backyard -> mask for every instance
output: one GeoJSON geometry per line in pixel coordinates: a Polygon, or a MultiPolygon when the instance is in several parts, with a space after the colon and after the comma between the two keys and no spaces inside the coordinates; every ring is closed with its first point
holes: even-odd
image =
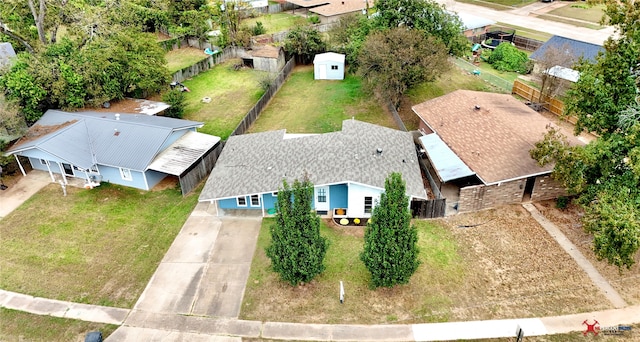
{"type": "Polygon", "coordinates": [[[306,18],[303,17],[282,12],[282,13],[267,14],[252,18],[243,19],[240,25],[246,26],[250,28],[255,26],[258,21],[262,23],[266,34],[271,34],[286,31],[297,25],[307,23],[306,18]]]}
{"type": "Polygon", "coordinates": [[[263,251],[270,239],[268,227],[272,220],[264,220],[246,289],[241,315],[242,319],[319,323],[377,324],[457,321],[558,315],[610,308],[609,304],[585,274],[557,243],[521,206],[515,205],[480,212],[457,215],[443,219],[427,221],[414,221],[418,229],[421,265],[408,284],[388,289],[369,290],[368,285],[368,274],[358,255],[362,247],[363,229],[355,227],[342,227],[324,222],[320,233],[329,239],[330,243],[325,262],[327,270],[310,283],[293,287],[281,281],[270,269],[270,262],[263,251]],[[345,282],[345,304],[338,303],[337,292],[339,281],[345,282]]]}
{"type": "Polygon", "coordinates": [[[346,74],[345,81],[314,80],[313,66],[300,66],[295,68],[293,73],[251,127],[249,133],[281,129],[285,129],[291,133],[321,133],[337,131],[341,129],[343,120],[351,118],[393,128],[397,127],[388,113],[386,113],[380,105],[363,91],[361,81],[358,77],[346,74]]]}
{"type": "Polygon", "coordinates": [[[0,221],[0,268],[2,272],[0,288],[30,295],[75,302],[128,308],[132,306],[139,297],[157,266],[196,203],[197,193],[182,198],[180,190],[172,186],[164,190],[148,192],[104,183],[93,190],[69,187],[65,198],[58,183],[49,185],[28,200],[24,204],[0,221]]]}
{"type": "Polygon", "coordinates": [[[260,85],[260,81],[269,76],[268,73],[248,68],[235,69],[234,65],[239,63],[240,59],[232,59],[218,65],[211,69],[183,82],[191,90],[186,94],[186,106],[183,118],[185,119],[204,122],[204,127],[200,128],[199,132],[215,135],[226,140],[246,114],[260,98],[264,92],[260,85]],[[211,102],[205,103],[204,98],[209,98],[211,102]]]}
{"type": "Polygon", "coordinates": [[[185,47],[178,49],[167,52],[165,56],[167,62],[166,66],[170,73],[174,73],[182,69],[190,66],[209,57],[201,50],[196,48],[190,47],[185,47]]]}

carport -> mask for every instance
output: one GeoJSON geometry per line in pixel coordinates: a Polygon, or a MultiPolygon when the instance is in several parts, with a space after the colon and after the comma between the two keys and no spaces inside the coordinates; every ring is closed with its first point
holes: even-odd
{"type": "Polygon", "coordinates": [[[180,185],[183,196],[195,188],[208,174],[215,164],[222,149],[222,145],[219,137],[195,132],[188,132],[172,144],[155,158],[153,162],[149,165],[148,169],[175,176],[179,178],[180,185]]]}

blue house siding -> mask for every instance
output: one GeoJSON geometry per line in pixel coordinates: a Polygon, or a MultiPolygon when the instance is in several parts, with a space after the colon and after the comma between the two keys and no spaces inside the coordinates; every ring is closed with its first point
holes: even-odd
{"type": "Polygon", "coordinates": [[[339,184],[337,185],[331,185],[329,189],[329,200],[331,209],[340,208],[348,208],[348,188],[347,184],[339,184]]]}
{"type": "Polygon", "coordinates": [[[167,175],[163,173],[161,173],[157,171],[151,170],[147,170],[145,173],[147,181],[150,190],[152,188],[165,178],[167,175]]]}
{"type": "Polygon", "coordinates": [[[133,187],[141,189],[147,190],[144,180],[143,173],[138,171],[130,170],[131,180],[126,180],[122,178],[119,168],[112,167],[100,165],[99,170],[102,177],[102,181],[125,186],[133,187]]]}
{"type": "Polygon", "coordinates": [[[249,196],[238,196],[240,197],[244,197],[246,201],[247,206],[238,206],[237,204],[237,200],[236,198],[232,198],[219,200],[219,207],[222,209],[247,209],[251,208],[249,205],[249,200],[250,200],[249,196]]]}
{"type": "Polygon", "coordinates": [[[266,193],[268,194],[263,194],[262,198],[264,207],[265,209],[266,210],[274,208],[277,201],[277,196],[274,196],[270,193],[266,193]]]}

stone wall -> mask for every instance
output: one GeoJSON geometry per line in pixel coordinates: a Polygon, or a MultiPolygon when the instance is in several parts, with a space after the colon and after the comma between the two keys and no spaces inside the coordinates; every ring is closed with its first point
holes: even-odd
{"type": "Polygon", "coordinates": [[[458,212],[469,212],[498,206],[506,204],[517,203],[522,202],[526,179],[517,180],[489,186],[480,185],[465,187],[460,189],[460,195],[458,205],[458,212]]]}

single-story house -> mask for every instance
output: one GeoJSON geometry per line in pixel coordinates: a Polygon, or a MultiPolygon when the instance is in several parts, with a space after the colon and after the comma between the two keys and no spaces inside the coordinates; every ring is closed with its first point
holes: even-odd
{"type": "Polygon", "coordinates": [[[305,11],[310,12],[318,16],[321,24],[336,22],[342,17],[350,14],[366,12],[368,8],[373,8],[375,3],[374,0],[294,0],[286,0],[288,2],[305,9],[305,11]]]}
{"type": "Polygon", "coordinates": [[[285,55],[283,47],[277,47],[270,45],[263,45],[259,46],[253,47],[250,53],[252,57],[252,65],[254,69],[268,72],[275,73],[279,72],[284,67],[285,63],[285,55]]]}
{"type": "Polygon", "coordinates": [[[0,42],[0,68],[7,66],[8,66],[11,60],[12,59],[16,57],[16,54],[10,42],[0,42]]]}
{"type": "Polygon", "coordinates": [[[302,180],[305,176],[315,185],[313,208],[320,215],[331,217],[366,218],[371,216],[372,210],[384,189],[385,179],[393,172],[400,172],[406,184],[406,194],[411,199],[426,199],[427,195],[424,187],[412,134],[351,119],[343,121],[341,131],[321,134],[288,134],[283,130],[233,136],[229,138],[200,195],[199,201],[214,203],[219,216],[227,210],[260,210],[263,216],[274,213],[278,190],[282,188],[284,179],[290,184],[296,179],[302,180]]]}
{"type": "Polygon", "coordinates": [[[490,27],[496,23],[495,21],[466,13],[455,13],[459,17],[463,24],[464,28],[463,34],[467,37],[472,37],[480,35],[485,34],[490,27]]]}
{"type": "MultiPolygon", "coordinates": [[[[566,189],[550,177],[553,165],[540,166],[529,154],[535,143],[541,140],[550,127],[556,127],[552,122],[511,95],[464,90],[458,90],[411,107],[420,120],[420,130],[423,135],[419,140],[422,144],[424,158],[428,160],[430,173],[440,187],[446,184],[455,185],[459,190],[458,212],[468,212],[521,201],[552,199],[566,194],[566,189]]],[[[560,128],[571,144],[584,144],[569,132],[560,128]]]]}
{"type": "Polygon", "coordinates": [[[313,62],[314,66],[314,79],[319,80],[343,80],[345,71],[345,55],[332,52],[323,53],[315,55],[313,62]]]}
{"type": "Polygon", "coordinates": [[[25,173],[18,156],[26,157],[33,169],[48,171],[54,183],[58,179],[66,184],[69,177],[85,179],[85,187],[97,186],[102,181],[148,190],[152,188],[170,174],[179,178],[183,194],[188,193],[206,176],[215,163],[220,148],[220,137],[199,133],[195,130],[203,124],[199,122],[147,115],[88,112],[70,113],[57,110],[48,110],[28,131],[25,135],[6,151],[6,155],[15,155],[24,176],[25,173]]]}
{"type": "MultiPolygon", "coordinates": [[[[530,59],[534,61],[545,59],[549,62],[553,61],[552,67],[545,71],[558,78],[572,82],[576,82],[579,77],[579,73],[571,68],[581,58],[595,64],[598,53],[605,51],[602,46],[573,39],[555,35],[537,49],[530,55],[530,59]],[[556,56],[559,53],[563,55],[556,56]]],[[[539,70],[537,64],[534,68],[539,70]]]]}

